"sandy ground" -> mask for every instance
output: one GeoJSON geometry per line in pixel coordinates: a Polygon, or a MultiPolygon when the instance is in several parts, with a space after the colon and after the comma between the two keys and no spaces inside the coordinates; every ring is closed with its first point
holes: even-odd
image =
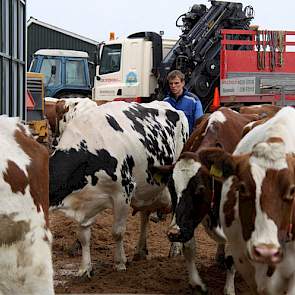
{"type": "MultiPolygon", "coordinates": [[[[69,248],[75,240],[76,223],[65,217],[60,213],[51,213],[50,219],[52,232],[54,237],[53,250],[53,257],[55,273],[55,288],[56,294],[63,293],[69,294],[78,293],[102,293],[169,294],[177,295],[190,294],[190,290],[186,268],[183,257],[168,258],[169,244],[165,234],[170,216],[166,221],[156,224],[151,222],[148,242],[149,256],[146,261],[132,261],[134,251],[139,231],[139,215],[129,217],[125,237],[125,249],[128,261],[126,272],[114,272],[113,267],[113,257],[114,243],[111,236],[112,213],[109,209],[99,216],[92,231],[91,252],[94,271],[94,276],[90,279],[80,278],[76,276],[81,258],[81,253],[74,257],[69,254],[69,248]]],[[[201,276],[208,287],[209,294],[216,295],[223,294],[223,288],[225,280],[225,271],[219,268],[215,262],[214,257],[216,249],[216,243],[210,239],[201,226],[196,232],[197,245],[196,264],[201,276]]],[[[236,294],[251,294],[241,277],[236,276],[236,294]]]]}

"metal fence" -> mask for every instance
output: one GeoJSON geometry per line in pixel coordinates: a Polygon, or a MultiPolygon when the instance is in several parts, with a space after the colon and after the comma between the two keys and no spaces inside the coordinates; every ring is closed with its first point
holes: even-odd
{"type": "Polygon", "coordinates": [[[26,0],[0,0],[0,80],[0,114],[6,114],[10,116],[18,116],[25,119],[25,92],[26,86],[25,82],[26,66],[25,62],[26,58],[26,0]]]}

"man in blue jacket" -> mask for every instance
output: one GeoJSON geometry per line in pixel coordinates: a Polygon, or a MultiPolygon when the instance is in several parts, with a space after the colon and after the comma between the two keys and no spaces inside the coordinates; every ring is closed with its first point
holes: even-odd
{"type": "MultiPolygon", "coordinates": [[[[174,70],[168,74],[167,79],[169,85],[170,91],[168,96],[163,100],[170,103],[175,109],[180,110],[184,112],[188,120],[189,126],[189,133],[191,134],[193,130],[196,120],[203,115],[203,110],[201,102],[197,96],[189,92],[184,88],[185,84],[185,77],[183,73],[178,70],[174,70]]],[[[150,219],[155,222],[165,219],[165,215],[158,211],[152,213],[150,219]]]]}
{"type": "Polygon", "coordinates": [[[167,77],[168,82],[170,90],[169,95],[163,100],[170,103],[175,109],[180,110],[184,112],[188,120],[189,126],[189,130],[190,134],[192,133],[196,120],[203,115],[203,110],[202,105],[198,97],[188,91],[184,88],[185,84],[185,77],[183,73],[178,70],[174,70],[169,73],[167,77]]]}

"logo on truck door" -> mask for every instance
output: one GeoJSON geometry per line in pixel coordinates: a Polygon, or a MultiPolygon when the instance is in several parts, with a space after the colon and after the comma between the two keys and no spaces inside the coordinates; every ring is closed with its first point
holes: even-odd
{"type": "Polygon", "coordinates": [[[137,83],[137,74],[135,72],[131,71],[126,75],[126,84],[132,84],[137,83]]]}

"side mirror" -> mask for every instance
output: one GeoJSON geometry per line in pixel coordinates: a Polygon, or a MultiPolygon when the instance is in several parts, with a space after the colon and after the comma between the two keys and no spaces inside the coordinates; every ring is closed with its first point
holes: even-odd
{"type": "Polygon", "coordinates": [[[56,74],[56,65],[52,65],[51,68],[51,74],[52,76],[56,74]]]}

